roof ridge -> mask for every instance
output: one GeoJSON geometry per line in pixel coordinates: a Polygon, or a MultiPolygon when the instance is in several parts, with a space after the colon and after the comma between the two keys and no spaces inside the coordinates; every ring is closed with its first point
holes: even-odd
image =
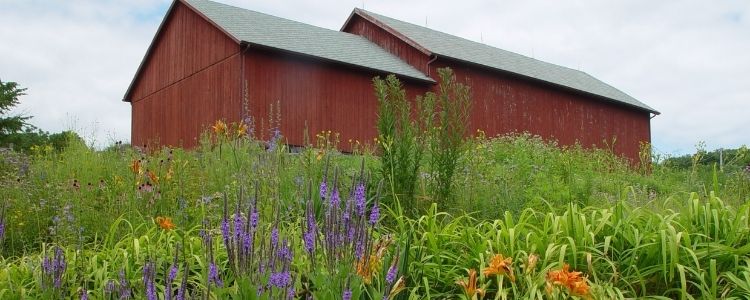
{"type": "Polygon", "coordinates": [[[333,30],[328,28],[295,20],[258,11],[241,7],[235,5],[227,4],[211,0],[182,0],[189,4],[192,2],[201,2],[199,1],[207,2],[235,9],[246,11],[265,16],[279,19],[314,28],[327,31],[341,33],[350,36],[362,37],[359,35],[353,34],[346,32],[342,32],[337,30],[333,30]]]}
{"type": "Polygon", "coordinates": [[[586,73],[580,70],[565,66],[557,64],[534,58],[525,54],[519,53],[514,51],[508,50],[495,46],[481,42],[479,42],[466,38],[456,35],[441,31],[417,24],[410,22],[390,17],[374,12],[359,8],[355,8],[355,9],[363,11],[369,14],[373,14],[379,17],[386,18],[416,26],[429,30],[436,33],[447,35],[469,42],[486,47],[490,47],[494,49],[499,50],[520,56],[532,60],[543,63],[565,68],[571,70],[586,73]]]}

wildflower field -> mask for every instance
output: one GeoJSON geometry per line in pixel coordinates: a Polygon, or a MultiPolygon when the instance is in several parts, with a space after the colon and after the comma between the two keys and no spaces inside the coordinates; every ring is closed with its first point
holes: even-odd
{"type": "Polygon", "coordinates": [[[48,145],[33,146],[27,154],[0,148],[0,299],[537,299],[750,299],[750,184],[749,151],[743,146],[719,165],[706,164],[701,151],[680,165],[653,156],[646,145],[640,162],[628,162],[606,150],[586,150],[579,146],[563,147],[526,134],[491,137],[466,131],[470,101],[468,88],[455,82],[449,70],[441,70],[441,91],[409,101],[395,76],[373,81],[379,102],[377,138],[374,142],[340,141],[334,132],[320,132],[301,150],[287,148],[279,129],[268,130],[269,141],[257,139],[251,118],[234,125],[218,120],[201,139],[200,146],[189,150],[145,145],[138,147],[116,143],[103,150],[94,150],[75,138],[59,151],[48,145]],[[347,143],[354,153],[340,154],[341,143],[347,143]]]}
{"type": "Polygon", "coordinates": [[[59,153],[38,146],[30,157],[6,152],[2,166],[2,258],[0,262],[0,298],[5,299],[310,299],[619,299],[644,297],[666,299],[744,299],[750,296],[750,207],[747,203],[750,187],[748,173],[740,168],[721,170],[698,166],[691,170],[678,170],[657,163],[648,171],[632,168],[604,150],[561,149],[526,135],[492,138],[474,137],[456,173],[453,198],[434,202],[427,174],[418,178],[413,203],[404,203],[388,191],[391,184],[380,175],[381,158],[362,151],[349,156],[334,151],[335,135],[319,134],[317,146],[292,155],[282,144],[272,147],[242,135],[242,128],[227,126],[194,150],[133,148],[117,144],[101,152],[76,143],[59,153]]]}

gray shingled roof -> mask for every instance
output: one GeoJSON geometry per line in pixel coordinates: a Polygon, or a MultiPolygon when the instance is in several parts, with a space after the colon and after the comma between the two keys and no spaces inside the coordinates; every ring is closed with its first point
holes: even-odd
{"type": "Polygon", "coordinates": [[[363,37],[348,33],[323,28],[261,13],[206,0],[185,0],[188,4],[203,14],[237,40],[253,44],[321,58],[328,60],[404,76],[430,82],[435,81],[412,66],[363,37]]]}
{"type": "Polygon", "coordinates": [[[607,98],[654,113],[659,114],[654,109],[621,91],[603,82],[584,72],[541,61],[525,56],[455,36],[360,9],[355,9],[355,12],[363,13],[376,19],[434,54],[489,67],[513,73],[607,98]]]}

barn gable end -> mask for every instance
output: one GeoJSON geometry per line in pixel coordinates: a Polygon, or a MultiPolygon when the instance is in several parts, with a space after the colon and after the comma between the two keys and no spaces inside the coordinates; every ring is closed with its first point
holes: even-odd
{"type": "Polygon", "coordinates": [[[172,5],[157,33],[123,100],[132,103],[132,143],[136,145],[155,143],[166,145],[191,147],[196,144],[198,136],[207,125],[218,119],[231,119],[236,121],[239,117],[240,99],[239,89],[240,75],[240,44],[182,1],[175,1],[172,5]]]}

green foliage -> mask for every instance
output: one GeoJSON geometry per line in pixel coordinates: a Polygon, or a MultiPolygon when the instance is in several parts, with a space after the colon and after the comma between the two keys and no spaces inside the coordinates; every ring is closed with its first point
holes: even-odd
{"type": "MultiPolygon", "coordinates": [[[[329,183],[338,178],[342,202],[355,194],[349,186],[370,169],[380,171],[377,157],[339,154],[327,141],[296,154],[288,154],[282,145],[269,152],[264,142],[231,136],[237,130],[227,130],[230,134],[205,136],[204,143],[194,150],[135,148],[117,145],[98,151],[74,141],[59,152],[37,147],[29,156],[4,149],[0,160],[8,160],[9,175],[0,177],[0,192],[3,196],[0,217],[6,226],[0,249],[0,299],[51,298],[41,286],[41,259],[59,245],[68,261],[60,293],[65,298],[78,298],[85,289],[90,298],[105,299],[104,288],[109,280],[117,280],[122,269],[138,298],[144,297],[143,266],[147,260],[155,263],[156,288],[162,296],[165,288],[177,289],[182,279],[168,285],[164,279],[180,244],[178,278],[185,278],[191,297],[254,299],[258,288],[247,278],[235,275],[221,237],[223,198],[231,208],[260,198],[261,227],[256,234],[267,240],[273,226],[278,226],[282,237],[288,237],[294,257],[291,267],[298,299],[310,293],[318,299],[338,299],[347,287],[360,299],[381,299],[393,289],[385,281],[388,267],[394,264],[405,279],[401,299],[455,299],[466,296],[456,281],[467,280],[467,269],[478,270],[477,286],[487,291],[484,299],[543,299],[568,297],[571,292],[556,284],[549,297],[546,291],[548,274],[569,263],[570,269],[581,272],[593,299],[675,298],[744,299],[750,291],[750,175],[741,171],[698,166],[694,172],[655,164],[649,173],[632,170],[627,162],[605,150],[589,150],[576,146],[561,148],[538,137],[522,135],[472,139],[466,153],[458,159],[450,201],[435,204],[413,217],[395,203],[381,208],[383,228],[375,230],[373,241],[392,237],[393,242],[374,263],[370,283],[366,283],[351,262],[323,268],[327,253],[306,254],[300,239],[306,227],[303,213],[310,197],[315,216],[325,217],[326,201],[315,195],[328,165],[329,183]],[[482,274],[496,253],[510,258],[513,277],[482,274]],[[209,252],[213,255],[225,286],[207,288],[209,252]],[[167,231],[157,227],[159,217],[171,217],[176,229],[167,231]],[[214,242],[207,246],[201,235],[205,219],[214,242]],[[258,194],[240,191],[250,191],[257,183],[258,194]]],[[[415,198],[433,196],[430,178],[416,177],[415,198]]],[[[368,208],[377,200],[377,178],[365,188],[368,208]]],[[[269,249],[268,242],[256,249],[269,249]]]]}
{"type": "Polygon", "coordinates": [[[454,176],[460,160],[468,149],[467,141],[469,118],[472,104],[469,87],[457,82],[452,70],[446,67],[438,70],[441,80],[438,94],[428,92],[420,102],[426,103],[428,116],[422,116],[428,118],[427,125],[429,149],[429,168],[431,172],[433,190],[435,199],[442,203],[452,199],[454,176]]]}
{"type": "MultiPolygon", "coordinates": [[[[414,213],[416,208],[414,193],[424,150],[424,124],[420,125],[412,116],[412,105],[406,98],[405,92],[399,80],[392,74],[383,79],[375,78],[373,81],[378,102],[378,119],[377,124],[381,161],[381,174],[387,183],[391,201],[385,202],[393,204],[399,201],[409,213],[414,213]]],[[[430,110],[431,106],[420,106],[424,112],[430,110]]]]}
{"type": "Polygon", "coordinates": [[[4,145],[4,140],[7,135],[20,131],[26,125],[25,121],[31,117],[19,115],[12,116],[8,115],[11,109],[20,103],[19,102],[18,97],[25,95],[25,88],[20,88],[16,82],[4,82],[0,79],[0,145],[4,145]]]}

